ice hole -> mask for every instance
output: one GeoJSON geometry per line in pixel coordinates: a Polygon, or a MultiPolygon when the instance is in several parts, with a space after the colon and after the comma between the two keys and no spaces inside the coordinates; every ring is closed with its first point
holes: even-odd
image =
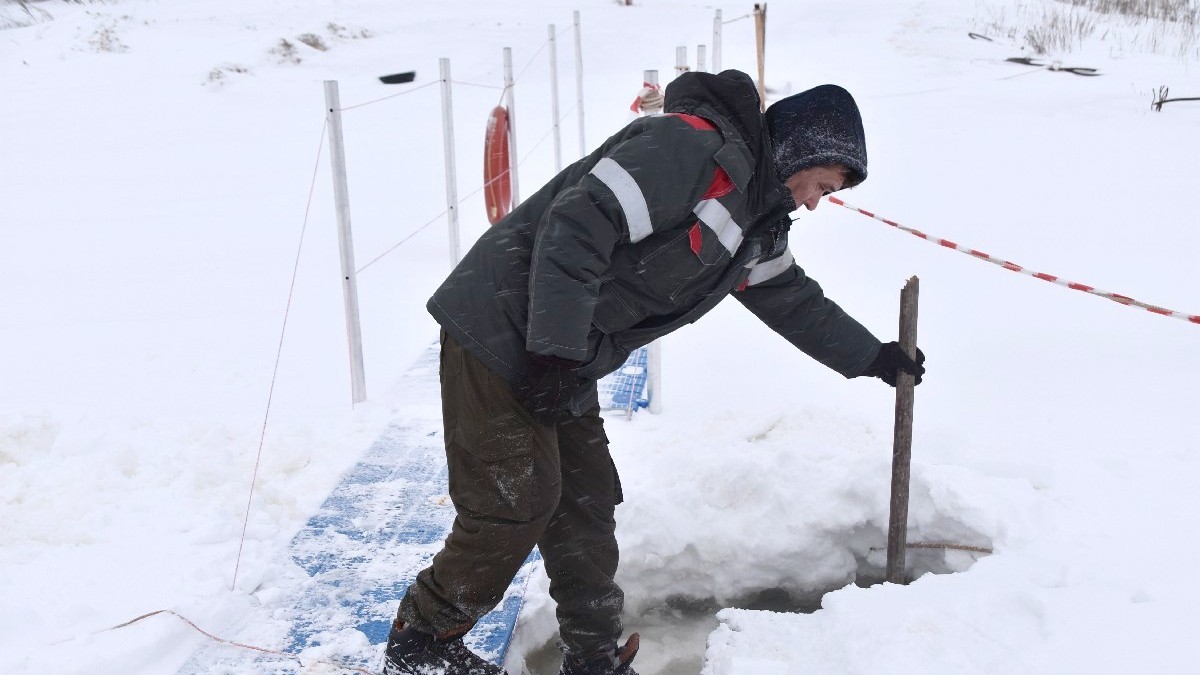
{"type": "MultiPolygon", "coordinates": [[[[852,580],[822,589],[763,588],[740,595],[723,603],[714,598],[700,598],[675,595],[636,614],[626,614],[623,618],[626,636],[634,631],[640,634],[641,645],[634,669],[645,675],[696,675],[702,671],[707,638],[720,625],[715,613],[727,607],[775,612],[809,614],[820,610],[823,596],[852,584],[863,588],[884,583],[886,567],[886,549],[872,547],[865,556],[856,557],[857,569],[852,580]]],[[[944,543],[912,542],[930,548],[908,548],[906,554],[906,567],[910,582],[926,574],[963,573],[988,552],[939,547],[944,543]]],[[[557,635],[525,654],[525,675],[557,675],[562,661],[557,635]]],[[[972,546],[983,550],[988,546],[972,546]]]]}

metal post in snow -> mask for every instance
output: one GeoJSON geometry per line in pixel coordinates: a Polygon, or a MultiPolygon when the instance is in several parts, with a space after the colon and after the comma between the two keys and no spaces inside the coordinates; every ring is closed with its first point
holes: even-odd
{"type": "Polygon", "coordinates": [[[576,9],[573,14],[575,45],[575,66],[577,97],[577,105],[579,134],[580,156],[586,156],[587,152],[584,121],[585,110],[583,94],[583,80],[580,12],[576,9]]]}
{"type": "MultiPolygon", "coordinates": [[[[886,569],[886,580],[891,583],[903,584],[907,582],[905,560],[907,540],[907,525],[915,378],[906,372],[900,372],[897,379],[891,490],[886,569]]],[[[914,275],[907,282],[901,292],[899,339],[900,348],[915,361],[916,355],[919,279],[914,275]]]]}
{"type": "MultiPolygon", "coordinates": [[[[660,414],[662,410],[662,389],[661,366],[662,355],[661,348],[661,338],[653,342],[647,346],[647,377],[646,384],[649,403],[648,410],[653,414],[660,414]]],[[[643,82],[648,85],[659,86],[658,70],[645,70],[643,74],[643,82]]],[[[646,115],[654,115],[663,113],[660,108],[654,111],[642,113],[646,115]]]]}
{"type": "Polygon", "coordinates": [[[323,82],[330,129],[330,148],[336,215],[338,223],[343,292],[350,357],[352,403],[356,404],[366,400],[366,393],[360,320],[348,193],[348,185],[342,129],[340,101],[338,82],[333,80],[323,82]]]}
{"type": "Polygon", "coordinates": [[[647,371],[648,409],[651,414],[658,414],[662,413],[661,364],[661,340],[656,340],[647,347],[647,371]]]}
{"type": "Polygon", "coordinates": [[[460,259],[460,245],[454,133],[453,126],[453,110],[451,86],[451,73],[450,60],[446,58],[439,58],[439,65],[441,84],[443,124],[445,177],[447,208],[447,216],[449,227],[449,248],[451,267],[456,267],[460,259]]]}
{"type": "MultiPolygon", "coordinates": [[[[655,87],[653,88],[658,88],[659,84],[658,70],[644,70],[643,77],[643,84],[655,87]]],[[[648,115],[661,114],[662,110],[661,108],[647,112],[643,110],[642,115],[648,115]]]]}
{"type": "Polygon", "coordinates": [[[722,9],[716,9],[713,24],[713,41],[712,68],[714,73],[721,72],[722,25],[722,9]]]}
{"type": "Polygon", "coordinates": [[[678,77],[688,71],[687,48],[686,46],[678,46],[676,49],[676,56],[675,77],[678,77]]]}
{"type": "Polygon", "coordinates": [[[516,138],[514,85],[512,59],[512,49],[506,46],[503,50],[503,60],[506,108],[508,117],[509,135],[510,170],[510,180],[512,192],[512,204],[514,208],[520,203],[518,180],[518,158],[516,138]]]}
{"type": "Polygon", "coordinates": [[[562,171],[562,149],[560,129],[557,61],[556,28],[554,24],[549,24],[548,29],[548,43],[550,64],[551,98],[552,126],[554,145],[555,167],[556,172],[562,171]]]}
{"type": "Polygon", "coordinates": [[[706,45],[701,44],[697,46],[697,72],[706,72],[706,45]]]}

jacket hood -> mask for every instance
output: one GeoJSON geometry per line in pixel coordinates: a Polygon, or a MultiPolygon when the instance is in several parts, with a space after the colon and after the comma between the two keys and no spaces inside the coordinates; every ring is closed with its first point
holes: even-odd
{"type": "Polygon", "coordinates": [[[757,87],[749,74],[735,70],[726,70],[718,74],[699,72],[684,73],[668,84],[665,91],[664,111],[694,114],[707,118],[715,114],[720,118],[711,120],[726,134],[726,142],[735,141],[743,145],[755,173],[751,184],[764,211],[782,199],[793,211],[796,206],[775,169],[773,146],[760,105],[757,87]],[[740,138],[730,139],[726,131],[734,131],[740,138]]]}
{"type": "Polygon", "coordinates": [[[761,112],[757,88],[750,76],[738,70],[727,70],[717,74],[694,72],[684,73],[667,85],[665,92],[665,112],[692,112],[707,105],[732,124],[752,151],[757,152],[766,138],[764,118],[761,112]]]}

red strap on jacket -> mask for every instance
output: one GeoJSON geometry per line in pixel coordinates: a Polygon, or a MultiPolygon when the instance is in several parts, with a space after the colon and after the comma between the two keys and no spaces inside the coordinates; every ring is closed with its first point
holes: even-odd
{"type": "Polygon", "coordinates": [[[699,256],[702,248],[703,241],[702,226],[698,220],[689,230],[689,242],[691,250],[695,255],[699,256]]]}
{"type": "Polygon", "coordinates": [[[703,196],[703,199],[715,199],[729,194],[734,188],[734,183],[724,169],[718,166],[715,172],[714,178],[708,189],[703,196]]]}

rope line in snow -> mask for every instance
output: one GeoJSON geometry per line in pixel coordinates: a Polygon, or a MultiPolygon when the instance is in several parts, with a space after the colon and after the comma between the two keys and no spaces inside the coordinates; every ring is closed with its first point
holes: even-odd
{"type": "MultiPolygon", "coordinates": [[[[989,547],[967,545],[944,542],[909,542],[905,544],[906,548],[917,549],[954,550],[991,555],[994,551],[989,547]]],[[[886,551],[887,547],[872,547],[870,551],[886,551]]]]}
{"type": "MultiPolygon", "coordinates": [[[[450,209],[444,209],[429,220],[357,270],[356,274],[360,273],[392,252],[446,215],[450,209]]],[[[495,182],[500,180],[509,174],[507,169],[491,180],[486,182],[456,202],[456,206],[460,206],[495,182]]],[[[552,127],[517,162],[518,167],[525,163],[532,155],[536,149],[543,144],[553,131],[552,127]]],[[[577,103],[571,105],[559,118],[559,122],[565,119],[578,107],[577,103]]]]}
{"type": "MultiPolygon", "coordinates": [[[[342,107],[338,110],[343,112],[376,104],[394,98],[406,95],[443,82],[441,78],[434,80],[398,93],[352,105],[342,107]]],[[[546,38],[518,73],[513,79],[514,85],[533,64],[537,57],[550,43],[546,38]]],[[[506,86],[487,85],[460,81],[451,79],[451,83],[484,88],[507,90],[506,86]]]]}
{"type": "Polygon", "coordinates": [[[1093,286],[1064,279],[1058,276],[1031,270],[1012,262],[998,258],[984,252],[962,246],[952,241],[936,237],[879,216],[872,212],[849,204],[837,197],[831,195],[826,198],[832,203],[846,208],[941,246],[961,252],[976,258],[1002,267],[1008,270],[1031,276],[1061,286],[1105,298],[1123,305],[1140,308],[1152,313],[1179,319],[1195,324],[1200,324],[1200,315],[1193,315],[1146,303],[1125,295],[1099,289],[1093,286]]]}
{"type": "Polygon", "coordinates": [[[146,619],[163,614],[169,614],[179,619],[195,630],[211,640],[222,644],[267,654],[281,656],[297,660],[297,661],[328,665],[338,668],[351,670],[369,675],[375,675],[375,672],[358,666],[321,659],[308,659],[294,653],[251,645],[220,637],[201,628],[195,623],[186,617],[172,610],[161,609],[147,613],[125,622],[96,632],[96,634],[115,630],[129,626],[146,619]]]}
{"type": "Polygon", "coordinates": [[[452,84],[496,90],[501,90],[505,88],[501,85],[492,85],[468,82],[453,79],[449,80],[452,84]]]}
{"type": "Polygon", "coordinates": [[[261,462],[266,433],[288,320],[293,299],[301,253],[311,207],[320,161],[330,119],[327,114],[322,129],[306,204],[305,213],[300,233],[288,294],[274,365],[270,382],[265,412],[253,470],[247,504],[231,586],[231,590],[235,589],[247,532],[251,506],[261,462]]]}
{"type": "Polygon", "coordinates": [[[549,39],[545,39],[538,48],[521,69],[513,78],[514,84],[522,79],[521,78],[525,73],[533,64],[538,56],[549,44],[549,39]]]}
{"type": "Polygon", "coordinates": [[[358,269],[355,274],[359,274],[372,265],[395,250],[448,213],[448,209],[444,209],[432,218],[395,244],[358,269]]]}
{"type": "Polygon", "coordinates": [[[975,546],[957,544],[942,542],[914,542],[905,544],[907,548],[924,549],[929,549],[956,550],[986,554],[993,554],[993,549],[989,547],[975,546]]]}
{"type": "Polygon", "coordinates": [[[340,108],[339,111],[346,111],[371,105],[397,97],[406,95],[442,82],[441,78],[410,89],[394,94],[380,98],[340,108]]]}

